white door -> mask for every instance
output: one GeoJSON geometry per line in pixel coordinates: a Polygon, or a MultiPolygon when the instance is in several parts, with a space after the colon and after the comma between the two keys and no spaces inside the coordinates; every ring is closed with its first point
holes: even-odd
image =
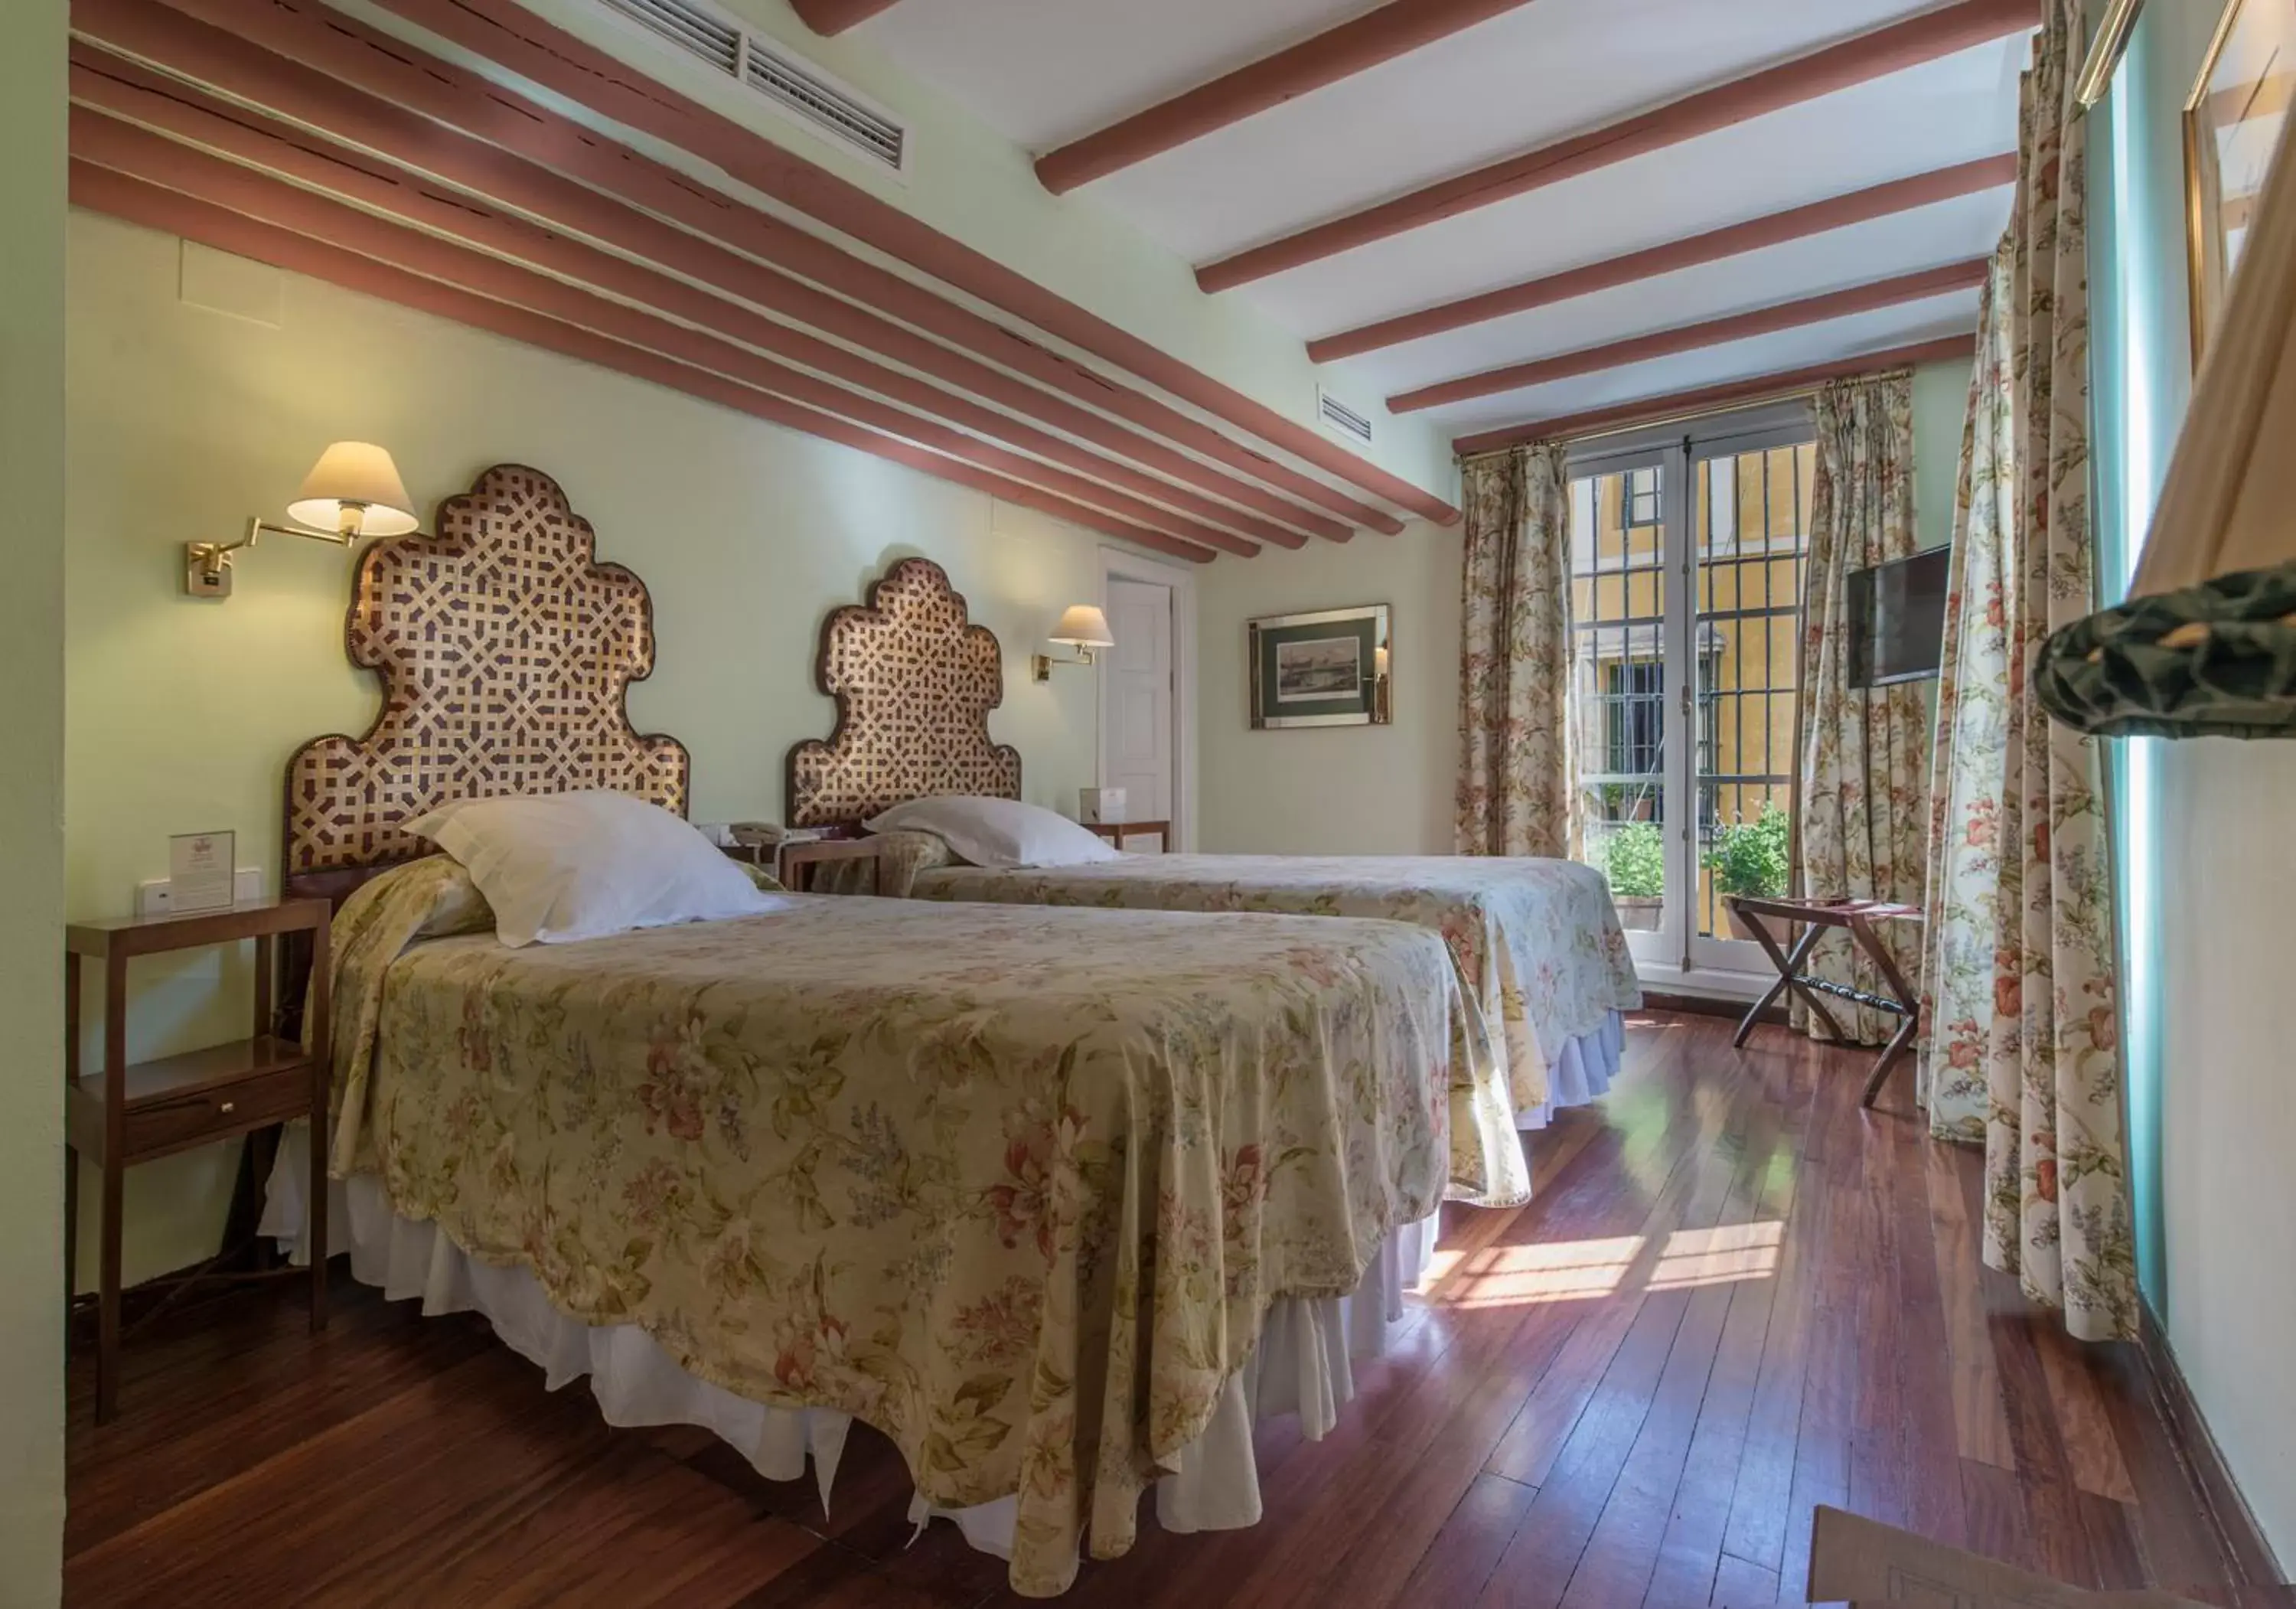
{"type": "MultiPolygon", "coordinates": [[[[1173,804],[1173,595],[1169,586],[1111,577],[1107,581],[1107,612],[1115,644],[1103,658],[1104,786],[1123,787],[1127,793],[1127,815],[1133,820],[1171,820],[1173,804]]],[[[1168,848],[1152,840],[1136,840],[1141,847],[1168,848]]]]}

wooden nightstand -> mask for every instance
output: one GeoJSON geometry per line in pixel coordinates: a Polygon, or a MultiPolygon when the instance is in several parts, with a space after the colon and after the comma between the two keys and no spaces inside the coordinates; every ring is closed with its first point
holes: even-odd
{"type": "Polygon", "coordinates": [[[825,863],[848,860],[865,860],[871,863],[871,893],[881,894],[883,891],[882,840],[872,837],[807,840],[784,845],[780,851],[778,877],[791,892],[808,892],[814,874],[813,869],[825,863]]]}
{"type": "Polygon", "coordinates": [[[1124,849],[1128,835],[1159,837],[1159,852],[1168,852],[1170,842],[1170,824],[1167,819],[1110,823],[1083,823],[1090,831],[1111,841],[1119,851],[1124,849]]]}
{"type": "Polygon", "coordinates": [[[66,941],[66,1277],[68,1302],[76,1277],[78,1163],[84,1156],[102,1168],[96,1417],[102,1424],[116,1411],[119,1367],[122,1186],[127,1167],[195,1146],[240,1137],[305,1115],[312,1119],[308,1216],[311,1244],[310,1324],[315,1333],[326,1323],[327,1117],[329,1102],[329,903],[323,899],[250,901],[224,909],[70,925],[66,941]],[[258,946],[253,1030],[250,1038],[130,1066],[126,1060],[127,966],[132,957],[247,940],[258,946]],[[310,934],[312,988],[308,1006],[313,1054],[274,1033],[278,937],[298,932],[310,934]],[[103,1065],[84,1075],[79,1065],[82,959],[98,960],[104,969],[103,1065]]]}

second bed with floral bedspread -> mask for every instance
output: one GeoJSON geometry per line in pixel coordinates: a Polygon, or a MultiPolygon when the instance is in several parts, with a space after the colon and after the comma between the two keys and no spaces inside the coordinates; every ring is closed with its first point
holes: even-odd
{"type": "Polygon", "coordinates": [[[1621,924],[1601,873],[1569,860],[1459,857],[1309,857],[1190,854],[1140,855],[1079,866],[1004,871],[953,864],[939,839],[913,833],[889,835],[888,891],[940,900],[1087,906],[1171,911],[1238,911],[1388,919],[1439,932],[1499,1057],[1516,1112],[1535,1112],[1550,1099],[1548,1071],[1573,1041],[1603,1033],[1614,1014],[1638,1008],[1642,997],[1621,924]]]}

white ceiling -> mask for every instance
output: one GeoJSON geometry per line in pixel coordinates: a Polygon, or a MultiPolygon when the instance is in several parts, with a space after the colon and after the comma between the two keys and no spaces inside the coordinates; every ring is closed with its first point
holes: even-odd
{"type": "MultiPolygon", "coordinates": [[[[1533,0],[1510,12],[1086,185],[1072,201],[1110,208],[1178,255],[1201,264],[1508,156],[1590,129],[1933,7],[1934,0],[1533,0]]],[[[1982,45],[1228,291],[1305,340],[1928,170],[2014,149],[2017,77],[2028,47],[2019,37],[1982,45]]],[[[864,30],[903,64],[1032,152],[1044,152],[1373,8],[1355,0],[901,0],[864,30]]],[[[1359,404],[1416,386],[1985,254],[2007,219],[2005,187],[1374,353],[1332,366],[1334,390],[1359,404]]],[[[1440,424],[1471,430],[1798,365],[1972,327],[1973,292],[1431,411],[1440,424]]]]}

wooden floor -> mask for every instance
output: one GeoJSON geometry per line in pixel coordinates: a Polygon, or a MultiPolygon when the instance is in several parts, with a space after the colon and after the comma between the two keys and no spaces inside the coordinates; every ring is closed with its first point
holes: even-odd
{"type": "MultiPolygon", "coordinates": [[[[1238,1533],[1171,1537],[1144,1516],[1139,1547],[1123,1561],[1088,1564],[1070,1601],[1081,1605],[1496,1605],[1580,1608],[1800,1603],[1811,1506],[1831,1502],[2094,1587],[2219,1587],[2243,1579],[2184,1468],[2133,1349],[2078,1347],[1978,1262],[1975,1154],[1926,1141],[1901,1076],[1870,1114],[1855,1104],[1864,1063],[1766,1028],[1739,1054],[1722,1021],[1653,1015],[1636,1022],[1620,1088],[1535,1139],[1537,1199],[1513,1213],[1452,1211],[1440,1279],[1390,1357],[1360,1372],[1358,1399],[1320,1445],[1283,1423],[1262,1427],[1263,1524],[1238,1533]]],[[[888,1442],[857,1425],[828,1516],[808,1482],[767,1483],[705,1433],[607,1430],[582,1385],[555,1393],[472,1318],[425,1320],[347,1282],[331,1334],[309,1340],[293,1288],[250,1291],[133,1346],[120,1420],[94,1429],[85,1371],[73,1373],[66,1601],[73,1605],[723,1605],[953,1609],[1006,1601],[1002,1569],[939,1523],[910,1546],[906,1478],[888,1442]]]]}

